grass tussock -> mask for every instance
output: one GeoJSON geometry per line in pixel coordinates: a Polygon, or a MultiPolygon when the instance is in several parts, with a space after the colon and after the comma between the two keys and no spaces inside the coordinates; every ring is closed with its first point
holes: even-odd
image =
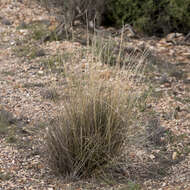
{"type": "Polygon", "coordinates": [[[65,104],[65,114],[60,116],[48,129],[47,142],[49,152],[50,164],[54,170],[65,175],[86,176],[93,173],[96,169],[101,169],[106,166],[119,156],[120,156],[124,139],[124,131],[127,125],[127,120],[122,119],[122,106],[120,101],[111,90],[106,94],[102,93],[100,88],[98,89],[94,89],[94,92],[86,93],[83,89],[65,104]]]}
{"type": "Polygon", "coordinates": [[[135,118],[139,102],[139,98],[143,92],[137,91],[136,93],[135,89],[140,89],[140,87],[135,87],[135,82],[131,81],[132,74],[137,75],[138,71],[133,69],[129,70],[123,67],[122,70],[120,66],[114,68],[104,64],[99,67],[97,66],[101,59],[97,59],[97,51],[93,49],[92,52],[96,57],[90,57],[88,63],[88,69],[81,73],[78,71],[70,70],[69,72],[65,72],[65,77],[67,81],[68,88],[66,89],[67,99],[64,103],[64,112],[59,115],[48,127],[45,140],[46,144],[49,165],[55,172],[64,176],[77,177],[85,177],[93,176],[97,174],[104,173],[106,169],[112,167],[117,164],[119,160],[124,153],[123,147],[130,135],[130,124],[135,118]],[[102,78],[102,70],[106,68],[110,69],[114,78],[102,78]]]}

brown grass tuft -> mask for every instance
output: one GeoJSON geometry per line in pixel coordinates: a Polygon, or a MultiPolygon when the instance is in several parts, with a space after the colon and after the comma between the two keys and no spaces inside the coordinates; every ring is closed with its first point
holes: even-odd
{"type": "Polygon", "coordinates": [[[123,154],[123,146],[127,141],[128,136],[130,136],[130,124],[135,118],[139,103],[138,99],[143,92],[139,86],[134,86],[136,85],[134,81],[141,82],[137,77],[139,70],[138,69],[145,66],[140,66],[135,62],[136,69],[128,67],[129,69],[117,67],[111,67],[106,64],[99,64],[102,58],[93,57],[93,55],[97,56],[97,50],[92,50],[91,55],[86,54],[87,63],[83,72],[78,69],[71,69],[66,72],[65,75],[68,85],[66,91],[68,99],[64,103],[64,112],[60,114],[48,128],[46,136],[46,144],[48,156],[48,161],[49,165],[55,172],[64,176],[79,177],[85,177],[95,175],[98,173],[106,171],[106,169],[114,166],[123,154]],[[107,77],[103,77],[104,73],[112,73],[107,77]],[[130,80],[134,76],[135,80],[130,80]]]}

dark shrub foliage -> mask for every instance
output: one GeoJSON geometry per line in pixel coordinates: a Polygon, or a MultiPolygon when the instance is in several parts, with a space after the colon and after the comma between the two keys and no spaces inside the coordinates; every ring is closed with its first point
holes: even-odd
{"type": "Polygon", "coordinates": [[[145,33],[149,35],[153,35],[154,34],[158,35],[162,34],[166,34],[170,32],[178,32],[187,33],[190,29],[190,1],[188,0],[131,0],[109,0],[107,7],[107,16],[110,21],[115,25],[120,26],[125,23],[132,24],[137,30],[145,33]]]}

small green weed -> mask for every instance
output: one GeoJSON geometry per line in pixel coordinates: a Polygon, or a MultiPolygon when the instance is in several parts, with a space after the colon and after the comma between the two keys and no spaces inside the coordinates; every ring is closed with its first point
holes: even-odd
{"type": "Polygon", "coordinates": [[[29,45],[22,45],[15,47],[13,51],[14,51],[15,55],[17,55],[19,57],[25,57],[29,59],[33,59],[37,57],[44,56],[45,54],[45,53],[42,49],[38,48],[35,47],[28,44],[29,45]]]}
{"type": "Polygon", "coordinates": [[[39,87],[43,87],[46,85],[43,83],[34,83],[36,82],[32,83],[28,82],[29,83],[24,83],[23,86],[23,88],[28,88],[39,87]]]}
{"type": "Polygon", "coordinates": [[[144,112],[145,111],[147,107],[148,99],[151,95],[152,93],[152,88],[150,87],[149,89],[144,91],[140,96],[138,99],[137,104],[137,108],[138,106],[139,111],[144,112]]]}
{"type": "Polygon", "coordinates": [[[3,109],[0,109],[0,134],[7,134],[8,130],[9,130],[9,126],[10,126],[13,121],[14,123],[14,118],[12,114],[9,112],[3,109]]]}
{"type": "Polygon", "coordinates": [[[51,32],[48,29],[48,25],[50,24],[49,21],[44,20],[40,21],[36,20],[38,21],[34,21],[28,24],[26,24],[24,23],[17,27],[18,31],[20,29],[25,29],[29,30],[29,34],[25,37],[32,39],[37,40],[42,40],[45,36],[49,34],[51,32]]]}
{"type": "Polygon", "coordinates": [[[12,175],[10,172],[6,173],[4,173],[0,171],[0,180],[5,181],[9,181],[7,180],[11,179],[12,175]]]}
{"type": "Polygon", "coordinates": [[[18,46],[13,49],[14,53],[19,57],[27,57],[29,55],[30,51],[30,47],[27,45],[21,45],[23,46],[18,46]]]}
{"type": "Polygon", "coordinates": [[[163,97],[163,93],[164,91],[160,88],[159,87],[157,88],[152,86],[151,89],[151,94],[150,94],[152,98],[154,98],[158,100],[159,99],[163,97]]]}
{"type": "Polygon", "coordinates": [[[45,58],[40,61],[42,66],[43,67],[49,71],[53,73],[64,74],[65,70],[65,63],[70,62],[68,61],[72,61],[73,55],[72,53],[66,52],[66,53],[54,56],[51,56],[47,58],[45,58]]]}
{"type": "Polygon", "coordinates": [[[31,35],[31,37],[35,40],[39,40],[43,39],[44,36],[47,35],[47,31],[45,30],[43,30],[39,28],[34,30],[33,31],[31,35]]]}
{"type": "Polygon", "coordinates": [[[8,131],[8,127],[9,125],[8,124],[1,121],[0,122],[0,134],[6,134],[8,131]]]}
{"type": "Polygon", "coordinates": [[[15,74],[15,72],[13,71],[2,71],[1,74],[8,76],[14,76],[15,74]]]}
{"type": "Polygon", "coordinates": [[[188,154],[190,153],[190,145],[186,145],[184,148],[183,153],[188,154]]]}
{"type": "Polygon", "coordinates": [[[54,101],[59,100],[59,96],[60,97],[56,89],[54,88],[50,89],[48,89],[44,91],[41,92],[42,97],[45,99],[49,99],[54,101]]]}
{"type": "Polygon", "coordinates": [[[51,71],[55,70],[58,66],[59,68],[59,65],[63,65],[63,61],[61,57],[62,56],[56,55],[58,56],[52,56],[41,60],[41,65],[45,68],[51,71]]]}
{"type": "Polygon", "coordinates": [[[184,140],[187,136],[187,134],[183,134],[179,135],[174,134],[171,130],[167,130],[165,133],[165,135],[167,139],[168,143],[173,143],[171,144],[176,143],[178,143],[184,140]]]}
{"type": "MultiPolygon", "coordinates": [[[[141,188],[139,184],[133,182],[129,182],[126,188],[126,190],[140,190],[141,188]]],[[[120,189],[123,190],[125,189],[120,189]]]]}
{"type": "Polygon", "coordinates": [[[17,141],[17,137],[16,139],[15,135],[11,135],[11,134],[7,137],[6,138],[7,143],[16,143],[17,141]]]}
{"type": "Polygon", "coordinates": [[[183,97],[183,98],[175,96],[174,95],[175,100],[180,102],[184,104],[189,104],[190,102],[190,96],[183,97]]]}

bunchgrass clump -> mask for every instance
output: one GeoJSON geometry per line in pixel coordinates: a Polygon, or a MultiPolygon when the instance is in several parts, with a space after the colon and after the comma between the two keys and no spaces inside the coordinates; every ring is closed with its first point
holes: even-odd
{"type": "Polygon", "coordinates": [[[122,118],[120,101],[111,90],[106,94],[100,91],[102,89],[94,89],[94,92],[89,94],[82,90],[73,96],[65,105],[65,114],[61,115],[48,129],[47,138],[47,142],[50,165],[55,171],[64,175],[69,175],[81,177],[91,175],[97,170],[101,170],[115,160],[121,153],[124,140],[124,131],[127,126],[127,121],[122,118]]]}
{"type": "MultiPolygon", "coordinates": [[[[86,177],[104,174],[111,168],[117,165],[121,157],[124,153],[124,143],[126,149],[126,143],[131,134],[134,130],[130,131],[131,121],[136,119],[139,102],[139,98],[144,91],[141,92],[142,87],[136,86],[135,82],[139,83],[142,77],[137,78],[137,74],[143,71],[143,62],[130,64],[121,68],[121,66],[117,67],[117,61],[120,57],[117,58],[115,67],[110,67],[110,64],[101,63],[102,59],[102,52],[93,49],[90,53],[86,55],[87,61],[85,68],[85,70],[80,70],[78,66],[76,70],[72,68],[65,70],[66,85],[65,92],[68,98],[65,100],[63,113],[59,113],[58,117],[48,126],[45,141],[49,165],[55,173],[60,174],[63,176],[78,177],[86,177]],[[108,77],[102,78],[104,68],[115,76],[112,78],[108,77]],[[130,79],[134,76],[134,80],[130,79]]],[[[91,48],[100,48],[95,42],[96,46],[91,48]]]]}

